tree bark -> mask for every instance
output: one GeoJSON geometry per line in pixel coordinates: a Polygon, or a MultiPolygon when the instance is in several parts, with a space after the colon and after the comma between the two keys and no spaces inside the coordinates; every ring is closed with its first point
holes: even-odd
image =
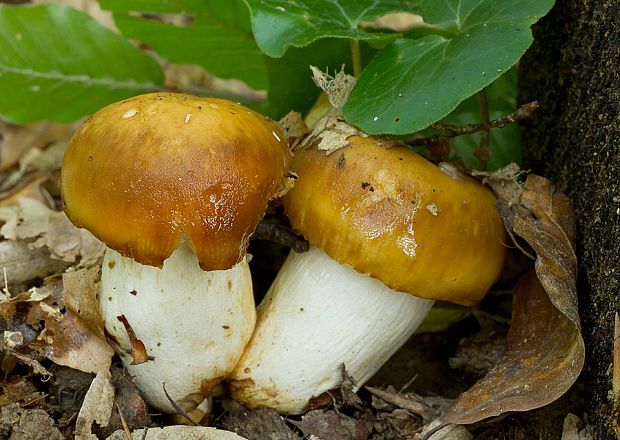
{"type": "Polygon", "coordinates": [[[539,99],[541,108],[525,132],[526,167],[551,179],[571,197],[576,211],[578,230],[577,252],[580,263],[578,285],[581,317],[587,349],[586,365],[580,378],[585,402],[583,420],[592,428],[596,439],[616,439],[613,430],[619,416],[613,414],[613,402],[609,397],[611,389],[611,372],[614,332],[614,315],[620,304],[620,0],[558,0],[552,12],[535,27],[535,42],[522,61],[520,67],[521,102],[539,99]]]}

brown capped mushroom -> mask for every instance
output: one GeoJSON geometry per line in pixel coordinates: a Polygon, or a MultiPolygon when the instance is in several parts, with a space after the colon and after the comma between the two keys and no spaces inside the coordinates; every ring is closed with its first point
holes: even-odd
{"type": "Polygon", "coordinates": [[[284,206],[292,225],[302,233],[313,247],[305,254],[291,253],[259,308],[257,325],[253,338],[231,376],[230,387],[234,397],[252,407],[269,406],[286,413],[301,413],[311,397],[338,386],[342,380],[342,364],[357,385],[361,386],[411,336],[436,299],[469,306],[479,301],[499,276],[506,254],[506,234],[492,193],[476,181],[446,164],[439,168],[405,146],[388,148],[374,137],[351,137],[347,146],[328,155],[314,147],[296,151],[293,167],[299,177],[295,187],[284,197],[284,206]]]}
{"type": "Polygon", "coordinates": [[[109,105],[96,113],[76,132],[65,155],[62,171],[62,190],[66,213],[73,223],[89,230],[108,246],[102,270],[102,289],[100,307],[109,337],[149,403],[164,411],[175,411],[163,389],[174,400],[182,402],[186,396],[206,392],[234,367],[254,328],[255,316],[251,281],[246,256],[248,242],[270,199],[282,190],[289,168],[290,154],[283,134],[274,122],[240,105],[221,99],[203,99],[181,94],[157,93],[139,96],[109,105]]]}

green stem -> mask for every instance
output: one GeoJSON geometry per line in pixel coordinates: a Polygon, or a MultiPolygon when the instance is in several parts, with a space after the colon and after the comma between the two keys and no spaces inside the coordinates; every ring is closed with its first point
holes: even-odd
{"type": "Polygon", "coordinates": [[[357,79],[361,75],[362,69],[360,46],[359,41],[354,39],[349,39],[354,75],[357,79]]]}

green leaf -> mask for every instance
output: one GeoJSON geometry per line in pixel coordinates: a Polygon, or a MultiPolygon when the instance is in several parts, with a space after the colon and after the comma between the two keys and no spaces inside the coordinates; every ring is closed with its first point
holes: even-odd
{"type": "Polygon", "coordinates": [[[134,0],[99,0],[102,7],[113,12],[115,24],[125,36],[139,40],[147,44],[170,63],[200,65],[214,75],[223,78],[236,78],[257,89],[265,89],[267,85],[266,67],[263,56],[252,36],[248,10],[242,0],[215,1],[181,0],[173,0],[169,2],[134,0]]]}
{"type": "Polygon", "coordinates": [[[359,40],[387,40],[395,38],[399,34],[366,31],[360,27],[360,23],[372,21],[377,17],[390,12],[403,11],[412,11],[417,1],[407,0],[252,0],[246,0],[251,12],[252,25],[256,40],[263,51],[271,57],[282,57],[289,47],[304,47],[321,38],[345,38],[359,40]]]}
{"type": "Polygon", "coordinates": [[[481,0],[425,0],[421,6],[422,14],[426,22],[439,24],[444,28],[455,29],[454,37],[428,35],[416,40],[401,39],[386,47],[374,58],[361,75],[343,110],[346,119],[369,133],[377,134],[382,133],[403,134],[416,132],[443,118],[457,107],[459,103],[484,88],[515,64],[532,42],[530,26],[551,9],[554,0],[515,0],[511,1],[481,0]]]}
{"type": "Polygon", "coordinates": [[[43,119],[64,123],[73,121],[107,104],[127,97],[157,89],[163,83],[163,75],[159,66],[154,60],[137,49],[125,39],[100,25],[86,14],[64,6],[51,4],[39,6],[0,7],[0,103],[0,115],[11,122],[22,123],[43,119]]]}
{"type": "Polygon", "coordinates": [[[331,73],[341,68],[343,64],[350,65],[350,52],[348,43],[344,40],[334,39],[325,39],[314,43],[304,48],[292,48],[281,58],[273,58],[265,57],[269,77],[268,106],[261,110],[277,120],[293,109],[302,113],[307,112],[314,103],[321,91],[312,80],[311,76],[310,65],[316,66],[324,72],[327,68],[331,73]]]}

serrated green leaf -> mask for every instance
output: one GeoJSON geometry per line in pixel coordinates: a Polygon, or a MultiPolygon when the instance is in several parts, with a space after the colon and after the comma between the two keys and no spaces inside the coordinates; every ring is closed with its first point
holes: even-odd
{"type": "Polygon", "coordinates": [[[122,37],[100,25],[86,14],[64,6],[52,4],[37,6],[0,7],[0,103],[0,115],[11,122],[22,123],[43,119],[64,123],[73,121],[107,104],[127,97],[157,89],[163,83],[163,73],[155,61],[137,49],[122,37]]]}
{"type": "Polygon", "coordinates": [[[408,0],[246,0],[251,12],[252,25],[257,43],[267,55],[278,58],[283,56],[288,47],[304,47],[321,38],[345,38],[357,40],[387,40],[396,38],[399,34],[380,32],[369,32],[360,27],[360,23],[372,21],[377,17],[390,12],[415,10],[414,6],[418,1],[408,0]]]}
{"type": "Polygon", "coordinates": [[[137,39],[147,44],[170,63],[183,64],[195,64],[203,67],[216,76],[223,78],[236,78],[257,89],[265,89],[267,85],[266,69],[262,52],[258,47],[250,30],[249,14],[243,0],[230,0],[225,3],[220,1],[176,0],[165,2],[134,0],[99,0],[102,7],[113,12],[115,23],[121,32],[128,37],[137,39]]]}
{"type": "Polygon", "coordinates": [[[386,47],[374,58],[361,75],[343,110],[346,119],[369,133],[377,134],[381,133],[404,134],[416,132],[443,118],[457,107],[459,103],[484,88],[515,64],[532,42],[530,26],[551,9],[554,0],[519,0],[500,2],[493,0],[426,0],[422,5],[422,15],[426,22],[440,24],[445,28],[455,28],[454,38],[432,34],[416,40],[401,39],[386,47]]]}

